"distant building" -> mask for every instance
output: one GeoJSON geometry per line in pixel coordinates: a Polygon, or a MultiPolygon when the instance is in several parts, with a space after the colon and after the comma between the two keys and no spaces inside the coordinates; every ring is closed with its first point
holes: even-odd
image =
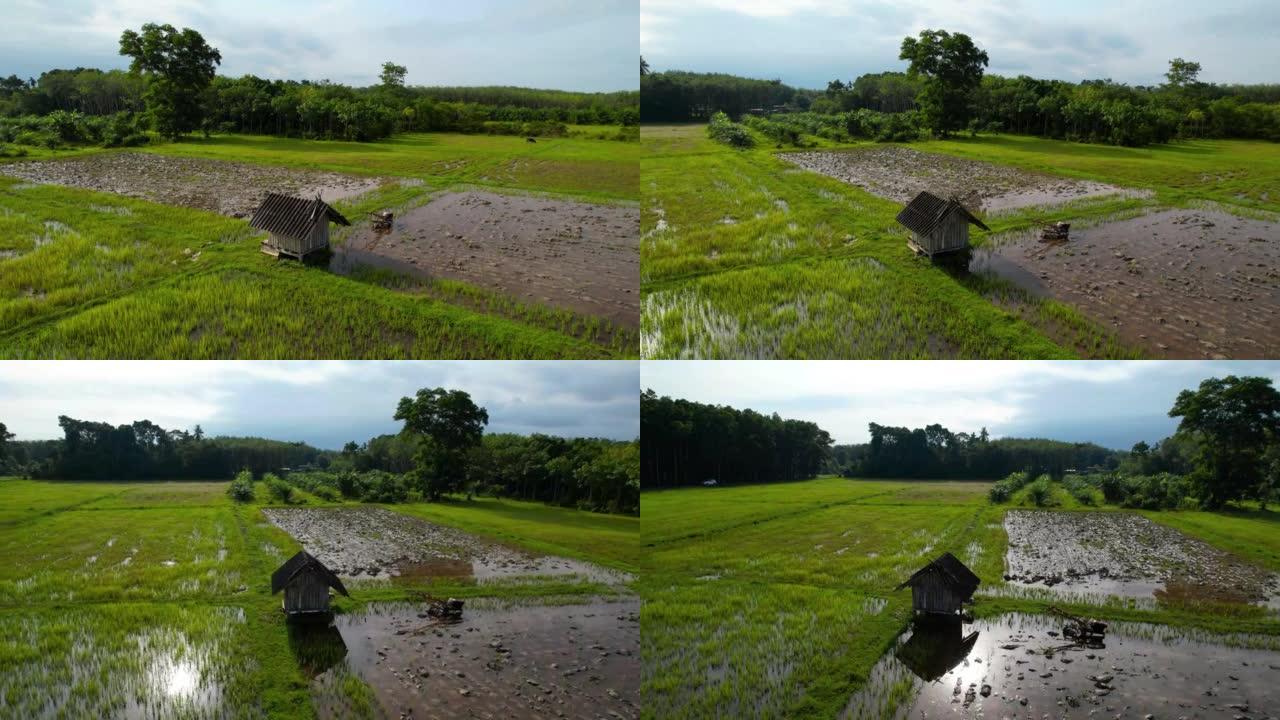
{"type": "Polygon", "coordinates": [[[291,618],[311,616],[327,616],[330,612],[330,587],[345,596],[351,597],[338,577],[318,560],[305,551],[300,551],[272,574],[272,595],[284,591],[282,604],[284,612],[291,618]]]}
{"type": "Polygon", "coordinates": [[[915,235],[908,243],[914,250],[931,258],[938,254],[963,250],[969,247],[969,225],[974,224],[990,232],[989,227],[971,213],[956,199],[944,200],[928,192],[920,192],[897,216],[897,221],[915,235]]]}
{"type": "Polygon", "coordinates": [[[311,252],[327,248],[329,244],[329,222],[349,227],[350,222],[318,196],[309,200],[270,192],[255,212],[250,222],[251,227],[266,231],[270,237],[261,244],[263,252],[277,257],[281,255],[302,259],[311,252]]]}
{"type": "Polygon", "coordinates": [[[951,615],[961,612],[963,604],[970,601],[980,582],[979,578],[951,553],[945,553],[918,571],[895,589],[899,590],[911,586],[914,612],[918,613],[951,615]]]}

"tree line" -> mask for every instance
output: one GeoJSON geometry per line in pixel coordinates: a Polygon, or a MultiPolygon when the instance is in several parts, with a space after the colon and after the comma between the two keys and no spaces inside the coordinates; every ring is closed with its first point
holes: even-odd
{"type": "Polygon", "coordinates": [[[991,439],[985,427],[978,433],[954,432],[937,423],[921,428],[895,427],[869,423],[870,442],[833,447],[830,469],[837,473],[849,477],[905,479],[973,479],[996,480],[1016,471],[1027,471],[1034,477],[1044,473],[1060,479],[1069,471],[1092,469],[1116,469],[1125,453],[1090,443],[1075,443],[1035,438],[1011,438],[991,439]]]}
{"type": "MultiPolygon", "coordinates": [[[[126,30],[120,38],[120,54],[131,59],[130,71],[87,68],[55,69],[25,80],[13,75],[0,80],[0,142],[52,147],[80,142],[103,143],[104,126],[129,126],[133,145],[141,142],[147,129],[172,140],[189,133],[238,132],[321,139],[374,140],[405,131],[445,131],[510,134],[563,134],[565,123],[634,126],[640,121],[638,92],[588,93],[508,87],[406,87],[406,67],[384,62],[377,86],[354,87],[323,81],[266,80],[249,74],[235,79],[216,74],[222,55],[195,30],[147,23],[140,31],[126,30]]],[[[634,133],[622,132],[618,139],[630,139],[634,133]]]]}
{"type": "MultiPolygon", "coordinates": [[[[778,81],[762,81],[715,73],[651,72],[641,77],[642,117],[645,121],[677,122],[709,119],[718,110],[738,119],[756,109],[783,127],[836,140],[867,138],[881,140],[913,139],[927,134],[944,137],[954,133],[1005,132],[1084,142],[1134,146],[1168,142],[1176,138],[1232,138],[1280,141],[1280,84],[1218,84],[1201,82],[1201,64],[1180,58],[1170,60],[1163,84],[1139,87],[1101,78],[1074,82],[986,74],[987,56],[967,35],[929,29],[903,40],[900,59],[908,61],[908,71],[865,74],[851,81],[831,80],[823,90],[792,88],[778,81]],[[897,125],[895,133],[883,130],[891,122],[897,125]]],[[[775,140],[786,142],[776,129],[763,126],[775,140]]]]}
{"type": "Polygon", "coordinates": [[[832,442],[831,436],[813,422],[785,419],[780,416],[659,396],[650,389],[641,394],[641,483],[647,488],[690,486],[713,480],[720,484],[784,482],[814,478],[824,468],[832,442]]]}
{"type": "MultiPolygon", "coordinates": [[[[322,450],[306,444],[248,437],[207,437],[198,425],[193,431],[167,430],[147,420],[118,425],[59,416],[62,439],[18,442],[0,423],[0,474],[59,480],[227,480],[241,473],[261,480],[275,498],[295,486],[331,500],[340,497],[375,502],[435,501],[449,494],[484,495],[539,502],[602,512],[639,513],[640,442],[483,432],[489,415],[462,390],[425,388],[399,402],[393,416],[404,423],[400,434],[377,436],[363,443],[349,442],[339,451],[322,450]]],[[[244,495],[243,476],[232,496],[244,495]]]]}

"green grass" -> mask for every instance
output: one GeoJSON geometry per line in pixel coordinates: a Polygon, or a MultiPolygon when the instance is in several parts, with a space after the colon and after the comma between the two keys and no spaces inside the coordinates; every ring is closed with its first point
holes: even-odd
{"type": "MultiPolygon", "coordinates": [[[[1063,303],[1033,296],[1007,282],[954,272],[916,256],[906,247],[908,232],[894,221],[900,205],[829,177],[804,171],[782,160],[769,142],[747,152],[708,140],[702,125],[643,126],[641,170],[642,356],[648,358],[986,358],[1139,358],[1142,352],[1119,341],[1112,332],[1063,303]]],[[[1130,215],[1152,207],[1219,201],[1246,213],[1280,208],[1280,145],[1232,141],[1183,143],[1143,150],[1001,136],[911,144],[913,148],[1153,190],[1154,198],[1082,200],[1052,209],[1032,208],[991,218],[992,233],[1019,230],[1058,220],[1083,222],[1130,215]]]]}
{"type": "MultiPolygon", "coordinates": [[[[894,588],[921,565],[948,550],[978,573],[984,591],[1000,593],[1008,541],[1001,521],[1007,506],[992,506],[986,499],[991,483],[868,481],[827,477],[800,483],[655,491],[641,494],[645,554],[639,587],[642,599],[642,686],[645,718],[734,717],[834,717],[867,681],[872,669],[910,621],[910,591],[894,588]]],[[[1257,607],[1187,606],[1136,607],[1133,603],[1053,600],[1070,611],[1104,615],[1107,619],[1157,623],[1220,633],[1244,632],[1280,636],[1280,621],[1257,607]]],[[[1247,511],[1216,513],[1148,513],[1152,518],[1272,568],[1278,566],[1280,539],[1273,513],[1247,511]]],[[[977,615],[990,618],[1008,612],[1043,612],[1042,599],[981,594],[974,608],[977,615]]],[[[910,704],[912,692],[895,687],[900,702],[910,704]]],[[[1067,495],[1062,508],[1091,511],[1072,503],[1067,495]]]]}
{"type": "MultiPolygon", "coordinates": [[[[420,281],[376,271],[341,277],[321,268],[275,260],[258,252],[258,236],[241,220],[104,193],[25,183],[0,176],[0,357],[45,358],[629,358],[638,355],[638,333],[594,317],[526,302],[510,295],[451,280],[420,281]]],[[[571,138],[528,144],[522,138],[435,134],[402,136],[382,143],[319,142],[252,136],[226,136],[156,145],[149,152],[422,180],[406,187],[394,183],[336,206],[356,218],[376,208],[413,206],[444,190],[479,187],[506,192],[545,193],[603,203],[634,202],[638,172],[639,143],[571,138]]]]}
{"type": "MultiPolygon", "coordinates": [[[[0,478],[5,504],[0,517],[0,691],[4,707],[21,716],[39,716],[51,701],[63,706],[63,717],[109,717],[121,714],[127,704],[143,702],[152,716],[182,718],[231,717],[309,720],[315,716],[305,648],[293,643],[268,580],[272,571],[300,546],[261,515],[262,503],[234,504],[226,497],[227,482],[50,482],[0,478]],[[213,707],[202,707],[187,693],[173,691],[188,684],[219,693],[213,707]]],[[[392,508],[537,551],[557,551],[625,569],[637,567],[638,519],[599,515],[524,503],[484,500],[392,508]]],[[[413,600],[423,591],[491,603],[565,603],[626,592],[618,588],[561,577],[485,582],[349,582],[354,598],[336,603],[336,611],[353,611],[371,602],[413,600]]],[[[346,710],[355,716],[376,717],[372,692],[358,676],[347,673],[336,678],[346,710]]]]}

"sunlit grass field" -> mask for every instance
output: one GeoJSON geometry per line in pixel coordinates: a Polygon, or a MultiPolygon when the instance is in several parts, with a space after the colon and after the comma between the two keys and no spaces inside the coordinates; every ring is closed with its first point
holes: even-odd
{"type": "MultiPolygon", "coordinates": [[[[949,551],[971,567],[983,581],[974,613],[984,618],[1015,611],[1039,613],[1047,602],[1038,596],[1001,596],[1007,539],[1002,521],[1007,506],[993,506],[986,500],[990,482],[902,482],[822,478],[800,483],[655,491],[641,494],[644,558],[642,577],[642,684],[645,718],[752,717],[835,717],[866,682],[871,669],[907,626],[911,615],[911,592],[894,588],[923,564],[949,551]]],[[[1245,513],[1155,512],[1146,516],[1274,569],[1280,569],[1280,514],[1257,511],[1245,513]]],[[[1140,608],[1127,602],[1106,602],[1107,618],[1163,623],[1223,632],[1257,632],[1280,636],[1280,621],[1253,606],[1227,612],[1191,607],[1140,608]]],[[[1100,611],[1087,600],[1068,598],[1052,601],[1076,612],[1100,611]]]]}
{"type": "MultiPolygon", "coordinates": [[[[277,596],[270,595],[270,574],[300,546],[264,519],[260,504],[236,505],[226,497],[226,482],[61,483],[0,478],[6,502],[0,525],[0,696],[8,709],[24,717],[43,715],[50,703],[64,707],[66,717],[106,717],[149,708],[152,717],[315,718],[303,658],[291,642],[277,596]]],[[[388,507],[538,552],[557,552],[632,571],[638,567],[638,519],[586,513],[526,503],[486,499],[388,507]]],[[[477,584],[460,579],[434,583],[427,579],[349,583],[353,596],[336,604],[340,611],[351,611],[370,601],[414,599],[421,591],[504,602],[570,602],[618,591],[591,583],[557,579],[521,578],[477,584]]],[[[340,685],[351,706],[368,706],[369,689],[357,676],[349,676],[340,685]]],[[[299,493],[311,505],[319,501],[299,493]]]]}
{"type": "MultiPolygon", "coordinates": [[[[894,221],[900,205],[829,177],[802,170],[778,158],[780,151],[761,136],[756,149],[741,151],[710,141],[701,125],[643,126],[641,170],[642,356],[652,358],[1057,358],[1061,357],[1132,358],[1142,354],[1066,304],[1034,296],[1006,282],[953,271],[916,256],[905,246],[909,233],[894,221]]],[[[1080,200],[1051,208],[1032,208],[988,218],[994,233],[1024,229],[1048,222],[1126,217],[1151,207],[1215,201],[1247,211],[1280,209],[1280,145],[1237,141],[1199,141],[1141,150],[1007,136],[913,143],[912,148],[1153,190],[1153,198],[1080,200]]]]}
{"type": "MultiPolygon", "coordinates": [[[[27,183],[0,176],[0,357],[58,358],[602,358],[637,356],[638,332],[594,317],[524,301],[506,294],[451,280],[411,281],[383,270],[342,277],[321,268],[274,260],[258,252],[258,237],[243,220],[104,193],[27,183]]],[[[377,208],[414,206],[443,189],[474,188],[517,193],[549,193],[558,197],[602,203],[632,203],[637,198],[639,143],[574,137],[545,139],[534,144],[506,136],[417,134],[376,143],[319,142],[254,136],[222,136],[155,145],[148,152],[410,179],[412,184],[391,183],[363,196],[333,204],[348,217],[358,218],[377,208]]]]}

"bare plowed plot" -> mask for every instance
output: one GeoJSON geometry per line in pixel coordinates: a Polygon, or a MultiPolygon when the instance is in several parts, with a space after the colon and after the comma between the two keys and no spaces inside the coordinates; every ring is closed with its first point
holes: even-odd
{"type": "Polygon", "coordinates": [[[639,601],[581,605],[492,608],[467,606],[460,623],[443,624],[426,617],[421,606],[402,604],[373,605],[360,612],[336,617],[335,657],[346,656],[342,663],[319,674],[313,683],[314,702],[321,718],[349,717],[340,689],[344,672],[355,672],[372,687],[381,717],[446,718],[637,718],[640,713],[639,601]]]}
{"type": "Polygon", "coordinates": [[[873,148],[845,151],[783,153],[781,157],[805,169],[823,174],[857,186],[875,195],[905,203],[924,190],[942,197],[958,196],[970,209],[996,212],[1028,207],[1053,205],[1079,199],[1112,195],[1132,197],[1143,196],[1149,193],[1091,181],[1069,179],[1020,169],[894,146],[882,146],[873,148]]]}
{"type": "Polygon", "coordinates": [[[639,326],[639,212],[636,208],[473,191],[448,193],[395,218],[390,231],[378,231],[365,224],[348,234],[336,251],[331,266],[339,272],[349,272],[362,265],[386,268],[425,278],[436,277],[456,279],[511,295],[526,301],[547,304],[606,319],[623,326],[639,326]]]}
{"type": "Polygon", "coordinates": [[[1280,346],[1280,223],[1242,218],[1217,210],[1168,210],[1072,231],[1070,241],[1041,242],[1038,232],[1024,232],[995,238],[974,253],[969,269],[976,272],[993,272],[1033,292],[1071,304],[1133,346],[1146,348],[1153,356],[1177,358],[1271,358],[1280,346]]]}
{"type": "Polygon", "coordinates": [[[575,575],[601,582],[626,582],[627,575],[578,560],[531,553],[489,541],[461,531],[376,507],[319,509],[291,508],[264,509],[263,513],[271,522],[294,537],[313,555],[340,576],[348,578],[383,578],[402,575],[428,577],[473,577],[480,580],[517,576],[575,575]]]}
{"type": "Polygon", "coordinates": [[[384,180],[325,172],[133,152],[109,152],[63,160],[19,162],[0,164],[0,173],[32,182],[60,185],[114,193],[170,205],[190,207],[236,217],[251,216],[268,191],[311,198],[317,193],[328,202],[361,194],[378,187],[384,180]]]}
{"type": "Polygon", "coordinates": [[[1009,582],[1098,596],[1153,597],[1168,601],[1273,602],[1280,593],[1274,574],[1180,532],[1131,513],[1027,511],[1008,511],[1003,522],[1008,536],[1005,577],[1009,582]]]}

